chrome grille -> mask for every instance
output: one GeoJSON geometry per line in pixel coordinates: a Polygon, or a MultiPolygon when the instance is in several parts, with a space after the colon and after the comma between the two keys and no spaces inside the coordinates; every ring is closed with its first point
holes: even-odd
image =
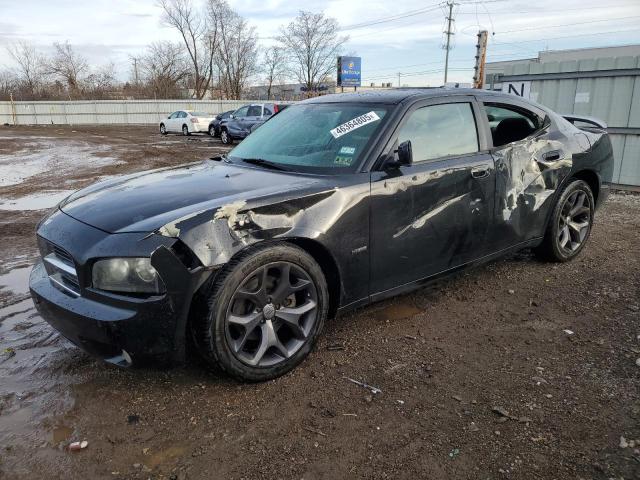
{"type": "Polygon", "coordinates": [[[66,293],[76,297],[80,295],[80,288],[75,263],[72,256],[63,249],[47,241],[40,242],[41,252],[44,262],[45,268],[49,276],[50,281],[57,287],[66,293]]]}

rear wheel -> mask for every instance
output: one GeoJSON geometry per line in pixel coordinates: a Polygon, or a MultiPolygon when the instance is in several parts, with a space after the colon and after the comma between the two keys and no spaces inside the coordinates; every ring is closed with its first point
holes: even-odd
{"type": "Polygon", "coordinates": [[[216,277],[214,282],[204,290],[194,308],[194,337],[205,359],[234,377],[248,381],[265,381],[282,375],[297,366],[311,351],[323,326],[328,310],[328,290],[322,270],[312,257],[300,248],[280,243],[252,249],[231,262],[216,277]]]}
{"type": "Polygon", "coordinates": [[[222,143],[226,145],[229,145],[233,143],[233,140],[226,129],[222,129],[220,133],[220,138],[222,143]]]}
{"type": "Polygon", "coordinates": [[[581,180],[575,180],[568,184],[562,192],[555,207],[542,243],[536,250],[536,254],[543,259],[558,262],[566,262],[576,257],[584,247],[590,235],[593,222],[595,204],[593,194],[588,184],[581,180]]]}
{"type": "Polygon", "coordinates": [[[182,126],[182,134],[185,136],[191,135],[190,134],[187,124],[186,126],[186,124],[182,126]]]}

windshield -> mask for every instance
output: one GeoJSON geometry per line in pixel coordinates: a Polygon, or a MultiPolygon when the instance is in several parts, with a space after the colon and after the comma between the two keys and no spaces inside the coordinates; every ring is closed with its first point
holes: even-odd
{"type": "Polygon", "coordinates": [[[358,165],[362,155],[383,124],[388,108],[375,105],[337,103],[333,104],[306,104],[294,105],[276,115],[249,136],[228,155],[232,161],[253,160],[259,159],[265,163],[277,164],[285,169],[323,173],[342,172],[355,169],[358,165]]]}

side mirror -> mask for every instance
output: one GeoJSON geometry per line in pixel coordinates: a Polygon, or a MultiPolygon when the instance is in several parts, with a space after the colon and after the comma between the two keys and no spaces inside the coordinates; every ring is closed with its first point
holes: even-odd
{"type": "Polygon", "coordinates": [[[410,165],[413,163],[412,152],[412,147],[411,142],[412,141],[408,140],[398,145],[396,152],[398,156],[398,164],[403,165],[410,165]]]}

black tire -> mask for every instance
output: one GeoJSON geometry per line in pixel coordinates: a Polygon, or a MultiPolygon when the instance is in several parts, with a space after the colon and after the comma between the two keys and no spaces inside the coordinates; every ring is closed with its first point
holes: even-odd
{"type": "Polygon", "coordinates": [[[321,268],[310,255],[298,247],[285,243],[270,243],[250,248],[233,259],[198,293],[192,309],[191,322],[193,336],[198,349],[208,364],[242,381],[256,382],[269,380],[287,373],[303,361],[312,350],[322,329],[328,313],[329,298],[327,284],[321,268]],[[286,285],[298,290],[280,289],[281,284],[277,276],[269,288],[269,274],[277,272],[280,265],[288,266],[286,285]],[[241,323],[228,320],[258,317],[257,323],[252,319],[250,329],[244,327],[235,338],[233,328],[241,323]],[[263,309],[255,308],[254,300],[248,300],[247,293],[256,298],[264,290],[268,302],[263,309]],[[306,311],[293,321],[284,321],[280,316],[293,312],[306,311]],[[288,329],[295,323],[300,336],[294,335],[288,329]],[[294,276],[294,271],[306,275],[306,281],[294,276]],[[237,313],[238,302],[247,309],[241,313],[237,313]],[[273,333],[276,343],[271,342],[265,332],[273,333]],[[255,291],[247,285],[257,279],[255,291]],[[287,297],[280,297],[279,291],[284,292],[287,297]],[[295,285],[290,282],[293,277],[295,285]],[[247,344],[249,349],[243,350],[247,344]]]}
{"type": "Polygon", "coordinates": [[[212,125],[210,125],[208,130],[208,134],[212,137],[216,137],[216,130],[214,126],[212,125]]]}
{"type": "Polygon", "coordinates": [[[233,144],[233,139],[226,129],[227,128],[222,128],[220,134],[220,138],[222,143],[226,145],[230,145],[233,144]]]}
{"type": "Polygon", "coordinates": [[[167,131],[165,126],[162,122],[160,125],[160,133],[163,135],[167,135],[167,131]]]}
{"type": "Polygon", "coordinates": [[[534,251],[539,258],[546,261],[559,262],[567,262],[576,257],[582,250],[588,241],[593,223],[595,202],[592,190],[585,181],[576,179],[568,183],[561,192],[554,208],[542,242],[534,251]]]}
{"type": "Polygon", "coordinates": [[[189,136],[190,134],[189,129],[188,131],[188,127],[185,123],[182,127],[182,132],[183,136],[189,136]]]}

